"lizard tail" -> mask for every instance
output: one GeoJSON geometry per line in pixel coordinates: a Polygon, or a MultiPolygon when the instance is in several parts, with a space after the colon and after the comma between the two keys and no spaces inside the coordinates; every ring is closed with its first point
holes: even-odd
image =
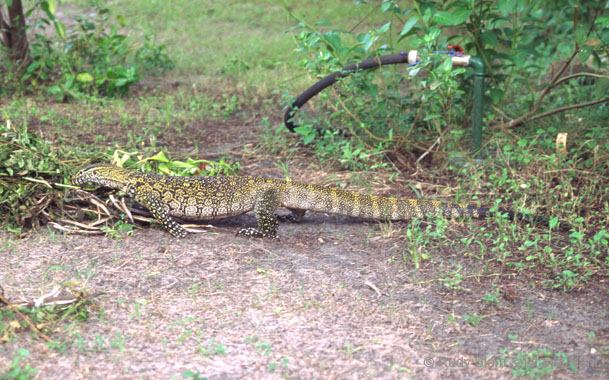
{"type": "MultiPolygon", "coordinates": [[[[446,217],[470,217],[478,219],[491,217],[497,214],[506,214],[510,220],[521,220],[535,224],[549,225],[549,220],[544,217],[519,213],[500,209],[496,212],[492,212],[489,208],[477,207],[464,204],[448,203],[434,200],[404,199],[364,195],[340,189],[307,184],[288,182],[281,202],[282,206],[295,209],[324,212],[354,217],[384,220],[407,220],[415,218],[422,218],[428,215],[434,215],[446,217]]],[[[566,223],[560,223],[560,228],[571,228],[566,223]]]]}

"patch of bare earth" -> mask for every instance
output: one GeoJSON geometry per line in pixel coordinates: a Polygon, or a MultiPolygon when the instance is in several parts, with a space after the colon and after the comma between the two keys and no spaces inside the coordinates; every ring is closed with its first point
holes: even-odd
{"type": "MultiPolygon", "coordinates": [[[[46,379],[180,378],[187,369],[211,379],[254,378],[322,378],[326,379],[397,378],[510,378],[515,364],[501,359],[501,351],[528,352],[539,347],[587,362],[575,372],[554,358],[553,378],[607,378],[608,356],[591,353],[590,331],[595,331],[595,339],[609,343],[607,283],[587,286],[584,292],[561,293],[531,286],[530,279],[494,278],[507,295],[496,308],[479,301],[491,289],[490,282],[464,279],[461,290],[448,291],[435,281],[448,263],[464,259],[446,243],[446,256],[417,270],[401,257],[403,248],[398,238],[379,238],[372,224],[344,218],[316,214],[299,224],[281,224],[279,242],[233,237],[239,227],[255,221],[248,215],[216,223],[216,232],[191,235],[178,241],[159,229],[146,228],[121,241],[103,237],[59,236],[44,232],[30,236],[4,253],[0,268],[0,279],[7,297],[38,296],[44,285],[76,279],[92,293],[102,293],[93,299],[104,313],[93,310],[89,321],[62,327],[52,338],[66,342],[65,352],[55,352],[27,334],[0,346],[0,368],[6,368],[18,349],[24,347],[31,352],[28,362],[46,379]],[[476,327],[464,322],[460,316],[473,312],[485,317],[476,327]]],[[[496,274],[499,268],[486,268],[496,274]]]]}

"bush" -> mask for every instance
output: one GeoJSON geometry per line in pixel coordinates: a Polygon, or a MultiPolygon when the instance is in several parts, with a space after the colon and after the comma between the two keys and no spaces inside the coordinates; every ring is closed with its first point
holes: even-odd
{"type": "Polygon", "coordinates": [[[18,82],[11,79],[11,69],[8,62],[4,63],[5,81],[10,92],[23,87],[28,90],[44,89],[59,101],[63,101],[84,96],[112,96],[123,95],[133,83],[137,83],[142,74],[153,73],[172,68],[173,63],[166,53],[165,46],[156,44],[153,36],[146,36],[143,45],[137,49],[131,38],[118,31],[126,26],[126,19],[121,16],[113,17],[103,0],[90,0],[92,11],[84,16],[75,16],[75,26],[69,30],[56,18],[54,10],[47,1],[38,2],[26,13],[26,17],[40,14],[28,28],[33,37],[30,43],[31,64],[26,67],[18,82]],[[47,31],[50,25],[54,25],[54,33],[47,31]]]}
{"type": "MultiPolygon", "coordinates": [[[[481,57],[489,69],[486,96],[485,124],[488,131],[495,127],[510,128],[568,109],[575,109],[578,103],[609,101],[605,96],[609,85],[609,76],[598,74],[602,69],[601,61],[608,58],[609,32],[609,17],[603,17],[604,3],[597,0],[579,8],[571,6],[569,0],[544,3],[512,0],[494,1],[412,1],[384,0],[377,7],[386,22],[364,33],[353,33],[331,28],[330,23],[321,21],[311,24],[297,18],[299,22],[293,29],[299,52],[307,56],[301,62],[314,79],[324,76],[352,63],[376,56],[410,50],[418,50],[421,61],[417,66],[390,67],[358,73],[341,80],[312,101],[313,114],[300,111],[297,132],[303,136],[303,142],[316,147],[319,152],[341,150],[327,146],[344,144],[344,135],[352,136],[357,147],[372,152],[388,152],[420,156],[425,152],[440,152],[447,149],[466,150],[469,146],[470,113],[473,99],[471,80],[472,69],[453,68],[447,56],[435,51],[447,51],[449,45],[457,44],[465,48],[465,54],[481,57]],[[589,86],[568,86],[569,79],[594,78],[592,92],[589,86]],[[319,137],[316,131],[320,128],[332,131],[343,129],[346,133],[326,133],[319,137]],[[560,69],[566,65],[563,75],[558,76],[560,69]],[[578,61],[583,68],[575,72],[578,61]]],[[[603,116],[607,113],[606,107],[599,110],[603,116]]],[[[374,6],[358,0],[356,4],[374,6]]]]}

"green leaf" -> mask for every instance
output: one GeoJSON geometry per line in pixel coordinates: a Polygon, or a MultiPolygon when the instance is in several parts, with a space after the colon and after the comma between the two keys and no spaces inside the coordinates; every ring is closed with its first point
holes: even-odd
{"type": "Polygon", "coordinates": [[[60,21],[56,19],[54,21],[55,28],[58,35],[62,40],[65,39],[66,35],[66,28],[64,24],[60,21]]]}
{"type": "Polygon", "coordinates": [[[426,23],[430,20],[432,16],[432,12],[431,8],[427,8],[424,12],[423,17],[423,21],[426,23]]]}
{"type": "Polygon", "coordinates": [[[497,7],[502,15],[502,16],[506,16],[512,12],[514,8],[514,6],[515,0],[498,0],[497,5],[497,7]]]}
{"type": "Polygon", "coordinates": [[[379,34],[381,34],[386,33],[389,29],[391,25],[391,22],[388,22],[382,26],[375,31],[379,34]]]}
{"type": "Polygon", "coordinates": [[[340,36],[335,32],[328,32],[323,35],[324,40],[325,40],[330,48],[335,51],[338,51],[341,45],[342,45],[340,36]]]}
{"type": "Polygon", "coordinates": [[[601,24],[605,27],[609,27],[609,17],[600,17],[596,19],[595,24],[601,24]]]}
{"type": "Polygon", "coordinates": [[[126,20],[124,16],[122,15],[117,15],[117,21],[121,27],[125,27],[126,25],[126,20]]]}
{"type": "Polygon", "coordinates": [[[118,87],[123,87],[127,85],[131,82],[129,78],[120,78],[115,81],[115,86],[118,87]]]}
{"type": "Polygon", "coordinates": [[[604,229],[600,231],[593,237],[593,241],[598,243],[599,242],[602,240],[605,235],[608,235],[606,231],[604,229]]]}
{"type": "Polygon", "coordinates": [[[48,11],[52,14],[54,15],[56,11],[56,5],[55,0],[47,0],[48,4],[48,11]]]}
{"type": "Polygon", "coordinates": [[[94,79],[92,75],[88,73],[81,73],[76,76],[77,81],[78,81],[82,83],[91,83],[94,79]]]}
{"type": "Polygon", "coordinates": [[[406,21],[401,32],[400,31],[400,35],[406,35],[414,26],[419,20],[420,19],[416,16],[414,16],[407,21],[406,21]]]}
{"type": "Polygon", "coordinates": [[[195,164],[193,164],[181,161],[174,161],[169,163],[169,167],[172,169],[190,169],[195,168],[198,166],[195,164]]]}
{"type": "Polygon", "coordinates": [[[471,14],[471,10],[464,8],[458,8],[453,12],[441,11],[436,13],[433,17],[434,21],[435,21],[439,24],[446,26],[454,26],[459,25],[463,23],[468,19],[471,14]]]}
{"type": "Polygon", "coordinates": [[[158,161],[166,163],[170,162],[169,161],[169,160],[165,155],[163,151],[160,151],[160,152],[153,156],[147,159],[149,160],[158,161]]]}
{"type": "Polygon", "coordinates": [[[494,32],[489,30],[485,31],[481,34],[481,39],[487,44],[495,46],[498,45],[499,42],[494,32]]]}
{"type": "Polygon", "coordinates": [[[578,274],[573,272],[569,270],[563,270],[562,274],[566,277],[570,277],[569,278],[578,276],[578,274]]]}
{"type": "Polygon", "coordinates": [[[163,173],[164,174],[168,175],[172,175],[173,174],[169,168],[168,167],[166,163],[160,163],[158,167],[159,171],[163,173]]]}
{"type": "Polygon", "coordinates": [[[549,226],[552,230],[554,228],[558,225],[559,219],[558,221],[558,217],[553,217],[549,219],[549,226]]]}
{"type": "Polygon", "coordinates": [[[606,93],[609,88],[609,78],[600,78],[596,80],[593,91],[594,97],[598,98],[602,97],[606,93]]]}
{"type": "Polygon", "coordinates": [[[63,93],[61,88],[59,86],[55,85],[50,87],[46,90],[51,94],[54,95],[59,95],[63,93]]]}
{"type": "Polygon", "coordinates": [[[588,31],[587,29],[579,26],[575,32],[575,39],[580,45],[584,45],[588,37],[588,31]]]}
{"type": "Polygon", "coordinates": [[[382,12],[386,12],[390,10],[393,4],[391,3],[393,2],[386,1],[388,2],[383,2],[381,5],[381,10],[382,12]]]}
{"type": "Polygon", "coordinates": [[[500,89],[493,88],[490,90],[490,94],[492,102],[492,103],[496,105],[503,96],[504,92],[504,91],[500,89]]]}

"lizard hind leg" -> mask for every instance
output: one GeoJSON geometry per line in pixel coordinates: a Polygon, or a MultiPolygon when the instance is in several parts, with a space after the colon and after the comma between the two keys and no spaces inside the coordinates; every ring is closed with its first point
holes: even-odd
{"type": "Polygon", "coordinates": [[[266,237],[270,238],[277,239],[278,219],[274,212],[279,206],[280,202],[279,197],[276,191],[272,189],[269,189],[262,194],[255,204],[254,210],[257,223],[257,228],[245,228],[240,230],[237,234],[239,236],[262,238],[266,237]]]}

